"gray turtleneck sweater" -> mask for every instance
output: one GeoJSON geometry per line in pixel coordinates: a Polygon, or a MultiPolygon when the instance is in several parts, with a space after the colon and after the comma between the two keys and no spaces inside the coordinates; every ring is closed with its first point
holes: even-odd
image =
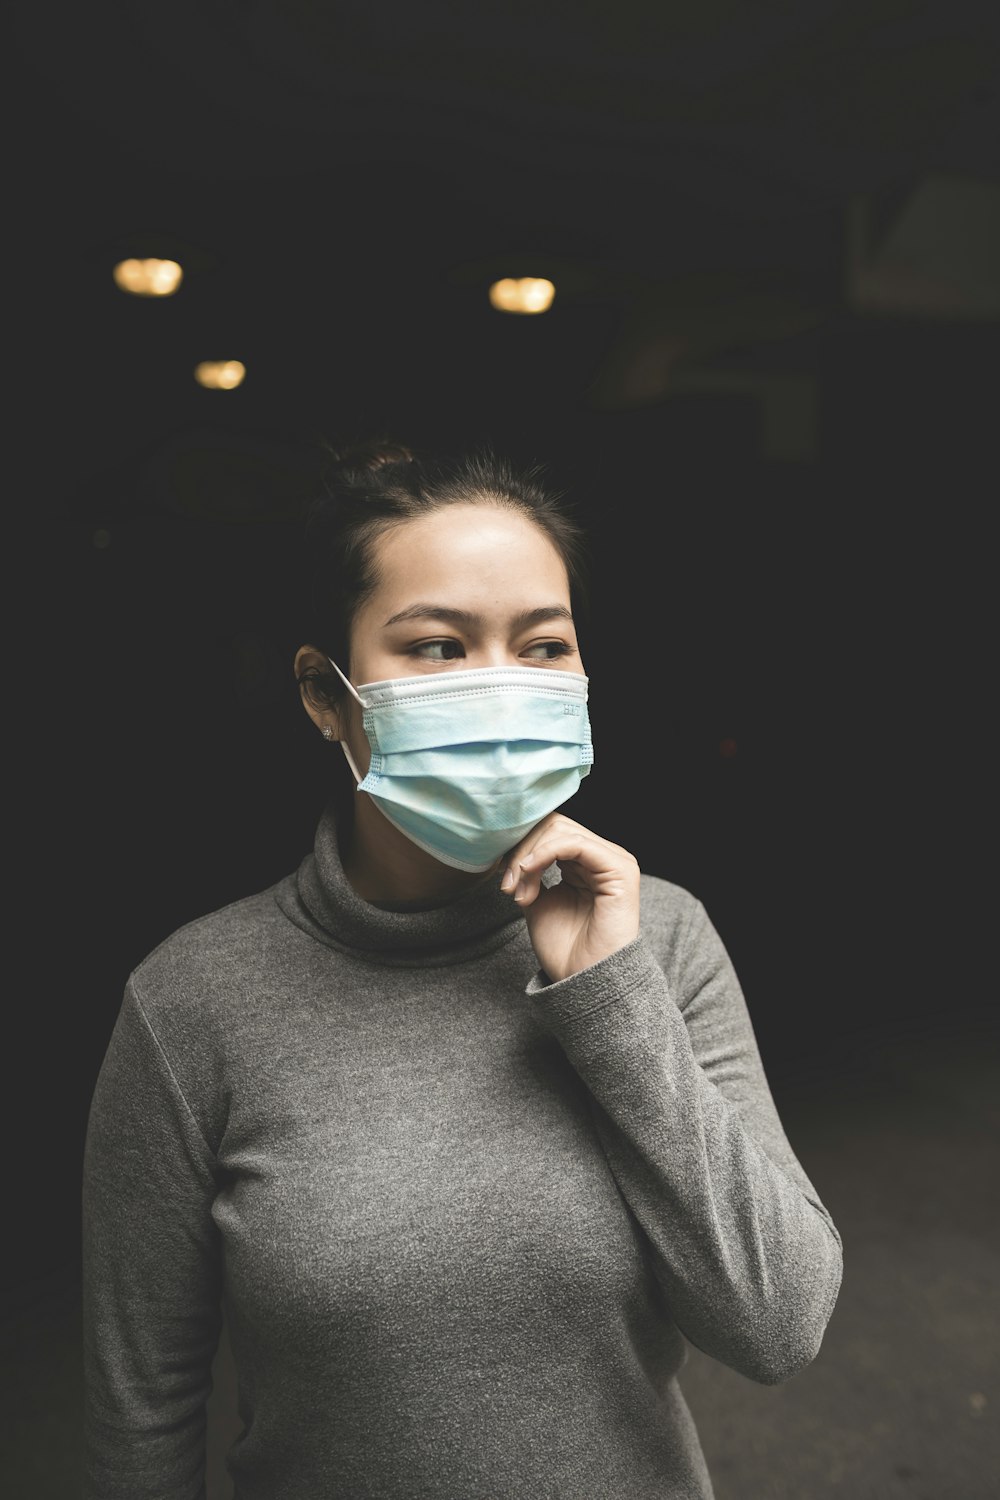
{"type": "Polygon", "coordinates": [[[83,1165],[84,1500],[198,1500],[205,1495],[206,1400],[225,1307],[243,1427],[226,1459],[238,1500],[708,1500],[713,1491],[696,1431],[677,1381],[689,1343],[757,1383],[786,1382],[816,1358],[842,1282],[842,1239],[786,1138],[772,1099],[737,976],[702,903],[677,884],[643,875],[641,937],[588,969],[554,984],[538,969],[522,912],[492,879],[441,909],[399,912],[363,902],[344,877],[331,804],[297,873],[171,933],[131,973],[91,1100],[83,1165]]]}

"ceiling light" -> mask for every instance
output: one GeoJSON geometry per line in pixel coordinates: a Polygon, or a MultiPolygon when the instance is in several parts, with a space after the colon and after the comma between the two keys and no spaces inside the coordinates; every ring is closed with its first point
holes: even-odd
{"type": "Polygon", "coordinates": [[[502,278],[491,285],[489,291],[490,305],[501,311],[525,314],[540,313],[549,309],[555,294],[555,288],[552,282],[543,277],[502,278]]]}
{"type": "Polygon", "coordinates": [[[228,390],[234,389],[243,382],[246,372],[245,366],[240,361],[231,360],[227,361],[205,361],[198,364],[194,372],[195,379],[205,388],[228,390]]]}
{"type": "Polygon", "coordinates": [[[153,297],[169,296],[176,292],[183,277],[182,267],[175,260],[152,258],[131,258],[120,261],[114,268],[113,277],[120,289],[131,295],[153,297]]]}

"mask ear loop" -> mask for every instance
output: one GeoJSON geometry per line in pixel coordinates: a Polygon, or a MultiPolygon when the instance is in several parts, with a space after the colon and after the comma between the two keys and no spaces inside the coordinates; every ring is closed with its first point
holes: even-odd
{"type": "Polygon", "coordinates": [[[328,657],[328,659],[349,691],[363,709],[368,706],[358,693],[353,685],[341,670],[334,660],[328,657]]]}
{"type": "MultiPolygon", "coordinates": [[[[363,709],[367,707],[366,703],[357,692],[355,688],[333,659],[328,657],[330,662],[351,694],[363,709]]],[[[354,776],[356,785],[360,786],[364,778],[360,774],[346,741],[342,738],[339,743],[354,776]]]]}

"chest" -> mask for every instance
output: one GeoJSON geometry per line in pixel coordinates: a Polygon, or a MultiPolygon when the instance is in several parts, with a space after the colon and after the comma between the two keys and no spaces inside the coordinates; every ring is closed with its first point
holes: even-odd
{"type": "Polygon", "coordinates": [[[556,1040],[534,1020],[518,970],[505,982],[486,985],[445,970],[413,991],[390,969],[378,984],[313,997],[246,1052],[243,1074],[229,1081],[229,1119],[219,1154],[226,1174],[213,1213],[224,1239],[230,1295],[289,1324],[322,1307],[340,1325],[361,1321],[369,1341],[374,1327],[397,1327],[407,1305],[446,1320],[459,1308],[490,1311],[515,1299],[518,1318],[563,1311],[570,1325],[634,1292],[646,1274],[634,1223],[607,1164],[595,1126],[590,1097],[556,1040]]]}

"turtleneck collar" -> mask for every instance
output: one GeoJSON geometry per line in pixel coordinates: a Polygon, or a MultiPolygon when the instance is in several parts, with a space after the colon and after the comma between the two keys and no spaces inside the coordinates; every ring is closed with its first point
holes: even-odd
{"type": "Polygon", "coordinates": [[[500,872],[443,905],[425,910],[395,910],[365,901],[354,890],[343,869],[338,838],[335,803],[331,799],[319,820],[312,852],[305,856],[296,872],[285,877],[276,888],[275,898],[280,910],[294,924],[328,946],[365,955],[373,961],[398,966],[440,965],[470,961],[512,939],[523,926],[523,914],[508,894],[499,890],[500,872]]]}

